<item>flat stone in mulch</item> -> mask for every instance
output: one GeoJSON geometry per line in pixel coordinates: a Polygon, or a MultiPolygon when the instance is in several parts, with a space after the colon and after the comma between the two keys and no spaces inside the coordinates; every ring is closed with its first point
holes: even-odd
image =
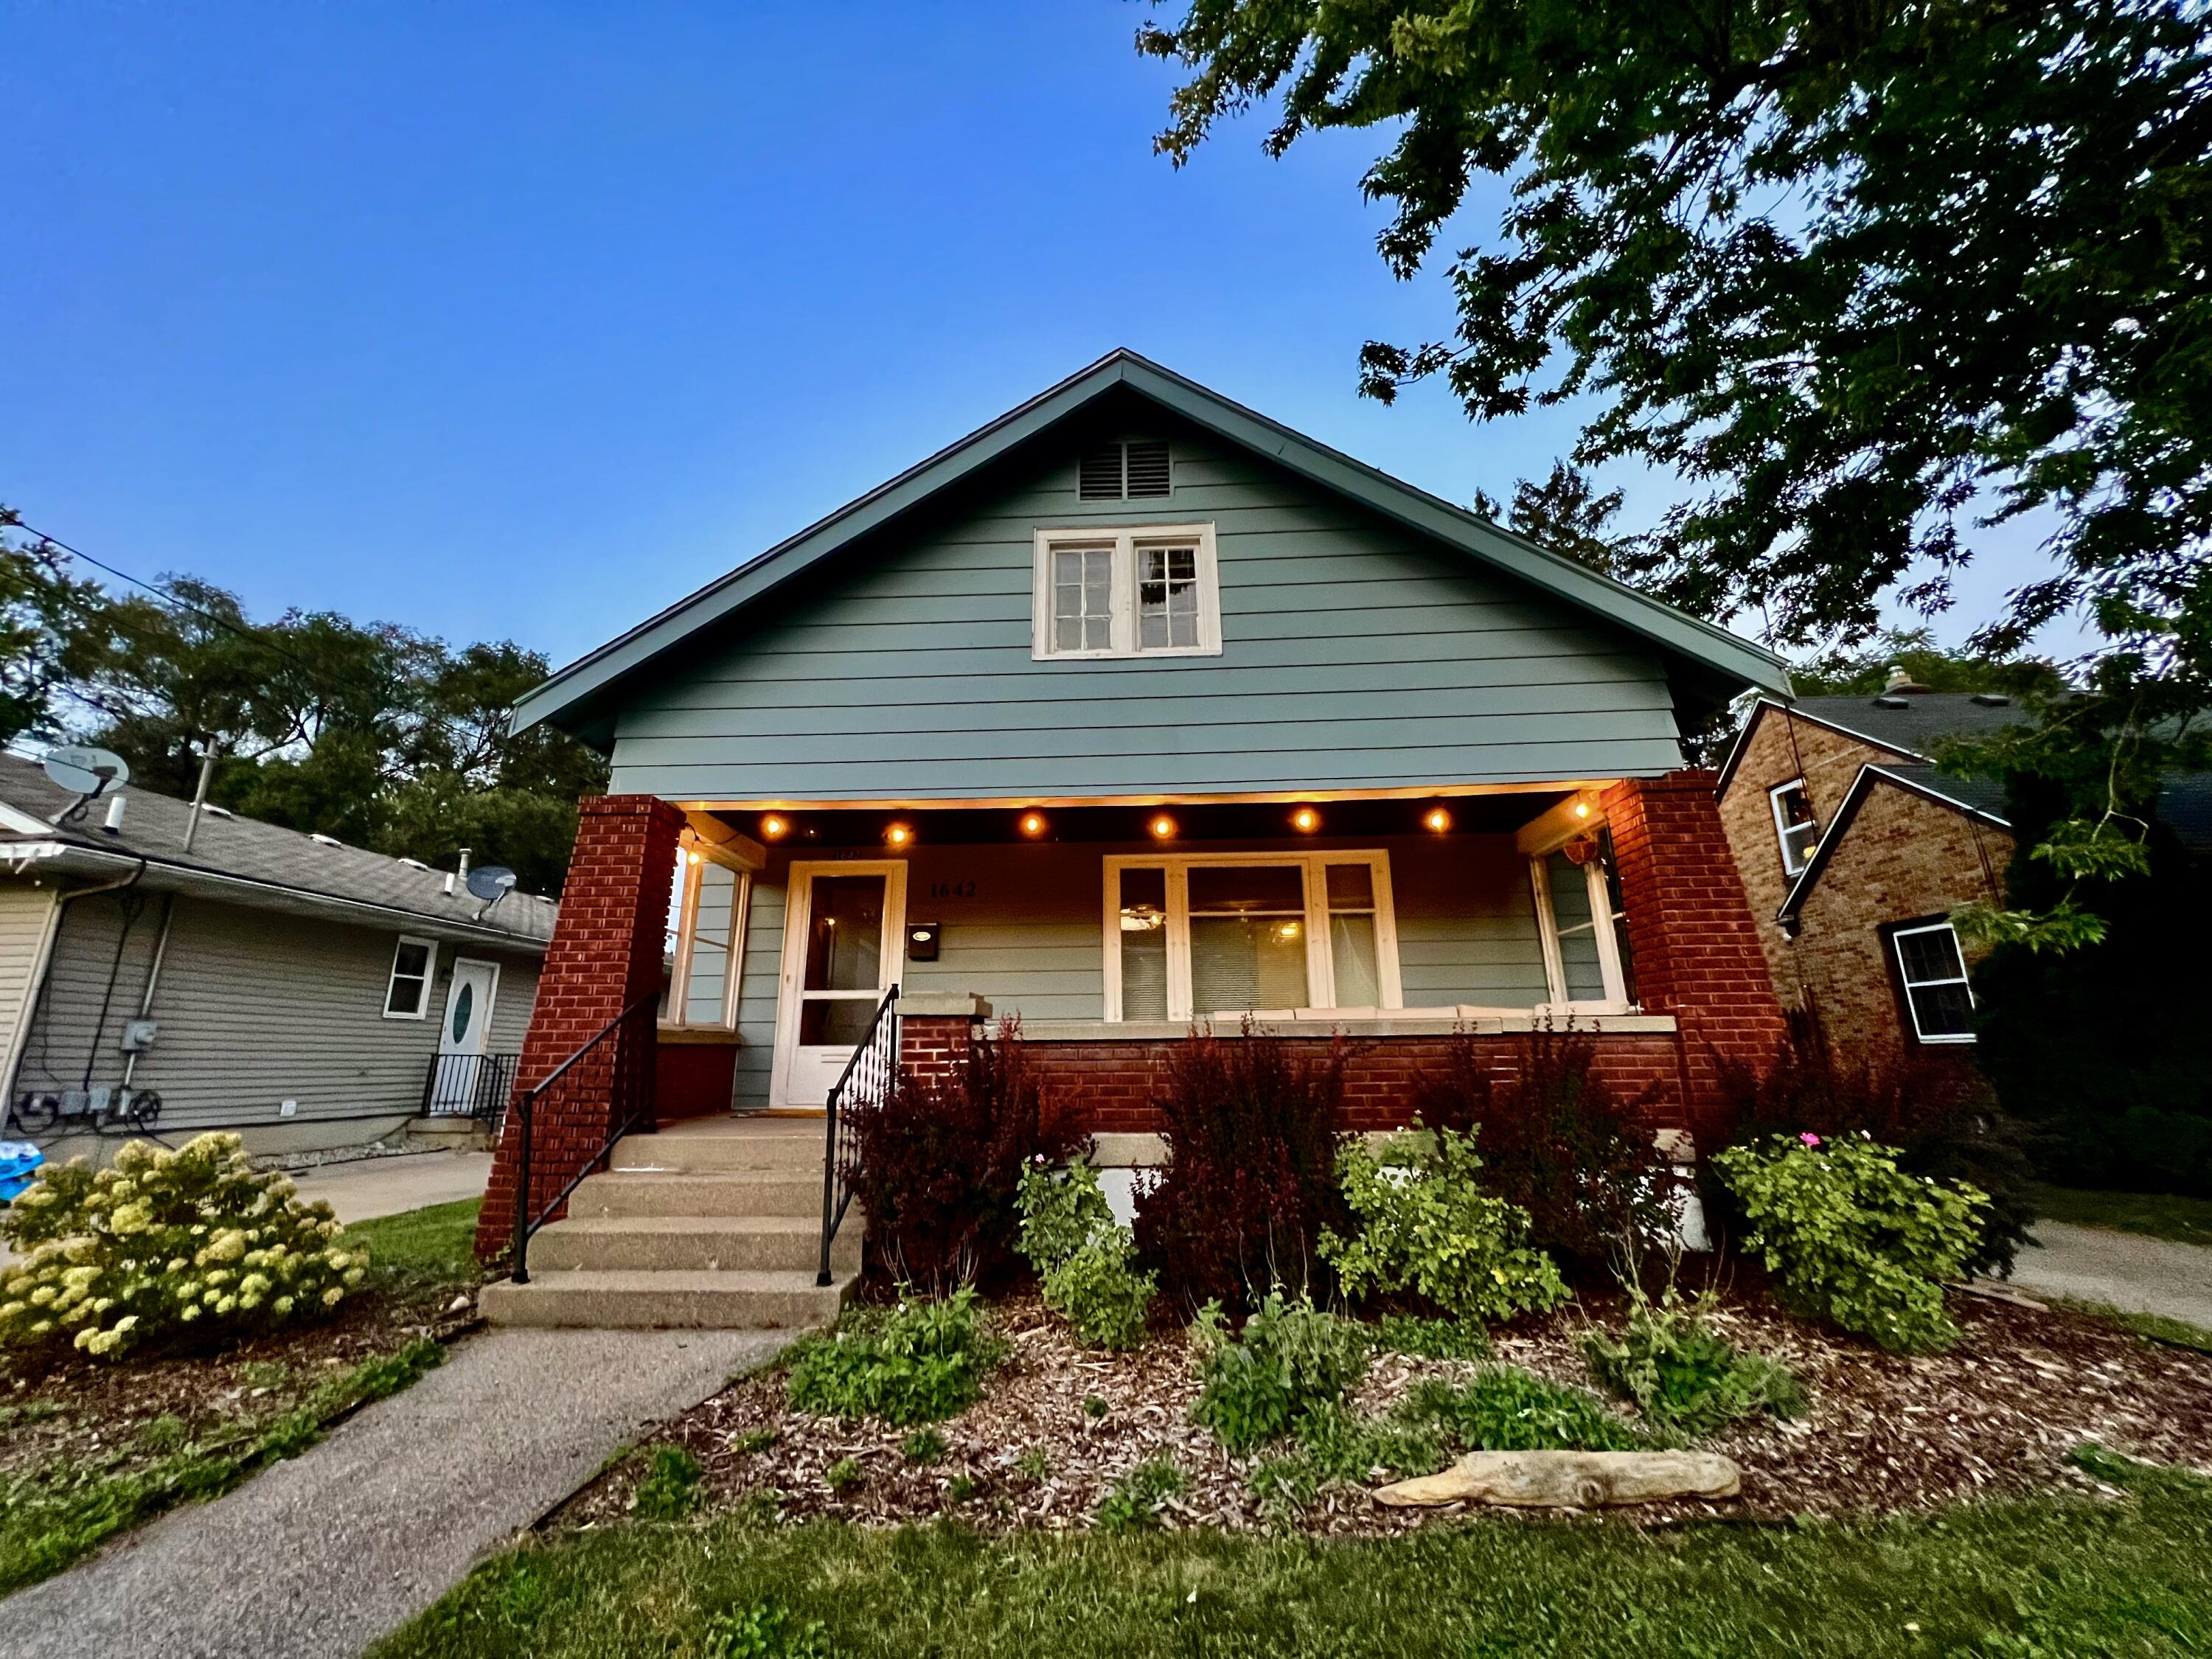
{"type": "MultiPolygon", "coordinates": [[[[1903,1358],[1785,1316],[1761,1301],[1738,1296],[1717,1316],[1731,1341],[1785,1363],[1803,1384],[1810,1410],[1796,1422],[1748,1419],[1702,1443],[1742,1466],[1741,1496],[1727,1500],[1675,1500],[1618,1513],[1636,1525],[1707,1518],[1770,1520],[1926,1510],[1973,1498],[2099,1489],[2067,1456],[2089,1441],[2123,1454],[2212,1471],[2212,1357],[2153,1344],[2080,1316],[1971,1297],[1952,1298],[1963,1338],[1944,1356],[1903,1358]]],[[[1189,1483],[1163,1518],[1167,1525],[1248,1529],[1282,1524],[1252,1494],[1248,1476],[1264,1455],[1233,1458],[1188,1417],[1199,1387],[1182,1341],[1165,1335],[1131,1355],[1085,1352],[1035,1300],[1012,1300],[992,1310],[1012,1353],[973,1407],[935,1426],[948,1448],[941,1461],[917,1464],[902,1452],[906,1432],[877,1422],[848,1423],[790,1410],[783,1374],[774,1370],[738,1382],[639,1443],[682,1443],[702,1462],[708,1504],[886,1525],[951,1514],[984,1531],[1084,1528],[1115,1480],[1144,1461],[1170,1455],[1189,1483]],[[828,1469],[847,1457],[860,1464],[863,1479],[839,1494],[827,1486],[828,1469]],[[1046,1460],[1041,1480],[1023,1460],[1035,1448],[1046,1460]]],[[[1591,1316],[1571,1310],[1498,1334],[1494,1358],[1560,1382],[1592,1386],[1579,1341],[1591,1316]]],[[[1387,1510],[1355,1488],[1325,1491],[1300,1523],[1325,1534],[1389,1534],[1423,1525],[1421,1513],[1387,1510]]],[[[1382,1412],[1421,1376],[1466,1377],[1480,1363],[1380,1356],[1353,1404],[1364,1413],[1382,1412]]],[[[581,1492],[552,1521],[556,1528],[589,1528],[624,1517],[639,1474],[635,1459],[581,1492]]]]}

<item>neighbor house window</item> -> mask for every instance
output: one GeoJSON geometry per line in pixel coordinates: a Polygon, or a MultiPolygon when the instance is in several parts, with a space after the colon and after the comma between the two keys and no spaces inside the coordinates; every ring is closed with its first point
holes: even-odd
{"type": "Polygon", "coordinates": [[[398,940],[389,976],[384,1014],[386,1018],[418,1019],[427,1016],[431,984],[434,973],[435,943],[428,939],[404,936],[398,940]]]}
{"type": "Polygon", "coordinates": [[[1785,876],[1795,877],[1804,870],[1820,833],[1803,779],[1796,779],[1771,789],[1768,792],[1785,876]]]}
{"type": "Polygon", "coordinates": [[[1898,928],[1891,933],[1892,947],[1915,1035],[1922,1043],[1974,1042],[1972,1018],[1974,1003],[1955,929],[1945,920],[1898,928]]]}
{"type": "Polygon", "coordinates": [[[1106,862],[1106,1018],[1110,1020],[1182,1020],[1237,1017],[1247,1012],[1292,1016],[1401,1006],[1387,855],[1377,851],[1276,854],[1218,854],[1110,858],[1106,862]]]}
{"type": "Polygon", "coordinates": [[[1530,860],[1531,878],[1551,1006],[1571,1012],[1626,1012],[1637,1004],[1633,967],[1626,935],[1626,911],[1608,830],[1599,830],[1530,860]]]}
{"type": "Polygon", "coordinates": [[[1218,654],[1222,648],[1213,530],[1212,525],[1039,531],[1036,534],[1032,658],[1097,659],[1158,655],[1218,654]]]}
{"type": "Polygon", "coordinates": [[[664,956],[664,993],[660,1008],[660,1020],[672,1025],[723,1029],[734,1025],[749,877],[693,849],[679,850],[672,885],[664,956]]]}

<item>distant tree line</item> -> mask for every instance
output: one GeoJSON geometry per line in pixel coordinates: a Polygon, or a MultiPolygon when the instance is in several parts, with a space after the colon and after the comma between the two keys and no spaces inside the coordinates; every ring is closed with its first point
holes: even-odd
{"type": "Polygon", "coordinates": [[[15,515],[0,507],[0,743],[81,741],[115,750],[145,787],[188,798],[196,788],[205,744],[218,755],[209,799],[242,815],[449,868],[463,846],[477,862],[509,865],[524,890],[558,894],[574,838],[578,798],[605,787],[606,762],[568,737],[541,726],[517,737],[508,731],[513,706],[550,672],[545,657],[507,640],[454,647],[393,623],[359,623],[334,612],[289,610],[270,622],[250,618],[236,595],[191,575],[163,576],[156,597],[87,578],[61,550],[24,532],[15,515]]]}

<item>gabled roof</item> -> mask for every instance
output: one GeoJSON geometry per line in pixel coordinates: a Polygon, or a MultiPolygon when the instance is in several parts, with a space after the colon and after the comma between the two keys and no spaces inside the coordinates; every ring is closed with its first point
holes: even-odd
{"type": "Polygon", "coordinates": [[[1747,685],[1788,694],[1787,668],[1778,657],[1750,641],[1686,615],[1288,428],[1127,349],[1119,349],[887,482],[560,671],[520,702],[514,718],[516,731],[548,721],[588,738],[605,735],[605,710],[623,682],[703,629],[724,621],[840,550],[939,495],[1120,387],[1143,397],[1231,444],[1235,444],[1645,639],[1668,655],[1721,684],[1723,696],[1747,685]]]}
{"type": "Polygon", "coordinates": [[[1883,784],[1899,787],[1999,830],[2009,831],[2009,824],[2001,814],[2004,805],[2002,788],[1988,780],[1953,778],[1926,764],[1881,765],[1863,765],[1806,864],[1791,885],[1776,916],[1784,925],[1793,920],[1839,848],[1864,802],[1883,784]]]}
{"type": "Polygon", "coordinates": [[[1824,696],[1785,701],[1759,697],[1743,722],[1719,773],[1717,792],[1724,793],[1758,723],[1768,711],[1780,709],[1915,762],[1931,760],[1936,744],[1942,738],[1982,737],[2032,719],[2031,713],[2002,694],[1918,692],[1881,696],[1824,696]]]}
{"type": "Polygon", "coordinates": [[[543,898],[512,891],[489,912],[459,884],[449,896],[443,872],[214,809],[204,813],[189,852],[183,846],[192,809],[189,802],[131,785],[92,803],[82,820],[57,826],[47,822],[76,798],[48,780],[38,762],[0,751],[0,877],[37,871],[102,880],[131,876],[149,890],[186,891],[249,908],[346,919],[542,954],[550,939],[556,905],[543,898]],[[125,801],[124,826],[112,835],[102,828],[107,798],[125,801]]]}

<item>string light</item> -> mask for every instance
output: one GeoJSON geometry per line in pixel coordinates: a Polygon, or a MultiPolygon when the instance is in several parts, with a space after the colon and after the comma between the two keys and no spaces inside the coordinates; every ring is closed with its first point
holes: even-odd
{"type": "Polygon", "coordinates": [[[1148,826],[1151,834],[1157,839],[1164,840],[1171,838],[1176,835],[1177,827],[1175,821],[1164,813],[1152,818],[1148,826]]]}
{"type": "Polygon", "coordinates": [[[1449,812],[1440,806],[1428,811],[1422,822],[1431,832],[1442,833],[1450,830],[1452,820],[1449,812]]]}
{"type": "Polygon", "coordinates": [[[773,841],[781,839],[787,833],[789,827],[788,820],[779,815],[770,813],[760,820],[759,828],[763,839],[773,841]]]}
{"type": "Polygon", "coordinates": [[[1046,819],[1041,814],[1032,811],[1024,815],[1019,821],[1019,827],[1023,834],[1033,837],[1042,836],[1048,827],[1046,819]]]}
{"type": "Polygon", "coordinates": [[[1590,814],[1590,808],[1587,801],[1577,801],[1574,809],[1574,816],[1579,819],[1587,819],[1590,814]]]}
{"type": "Polygon", "coordinates": [[[887,827],[884,834],[884,839],[888,845],[894,847],[903,847],[910,843],[914,837],[914,832],[911,827],[902,823],[893,823],[887,827]]]}
{"type": "Polygon", "coordinates": [[[1310,806],[1298,808],[1293,814],[1291,820],[1294,828],[1303,833],[1310,833],[1320,828],[1321,819],[1317,811],[1310,806]]]}

